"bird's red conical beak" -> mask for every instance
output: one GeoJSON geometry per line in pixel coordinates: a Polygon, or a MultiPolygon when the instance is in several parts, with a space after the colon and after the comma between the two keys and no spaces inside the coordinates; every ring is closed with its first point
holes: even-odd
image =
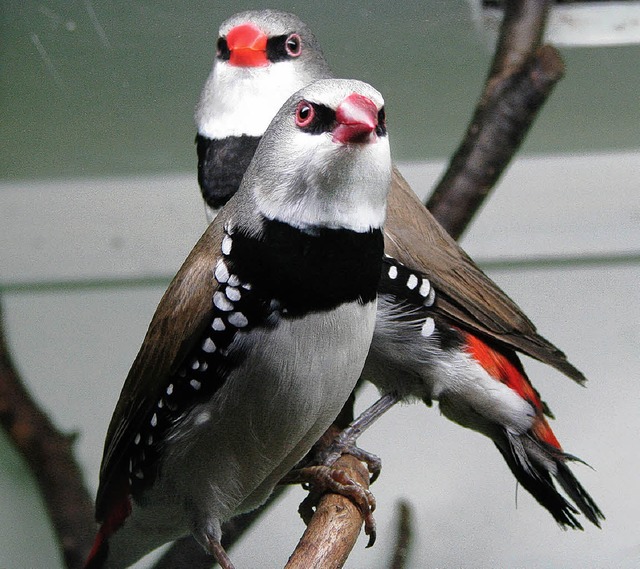
{"type": "Polygon", "coordinates": [[[336,118],[338,125],[334,130],[333,141],[341,143],[365,143],[375,140],[375,131],[378,125],[378,110],[375,104],[368,98],[356,93],[352,93],[339,105],[336,111],[336,118]]]}
{"type": "Polygon", "coordinates": [[[267,39],[267,35],[258,28],[252,24],[247,23],[232,28],[227,35],[227,43],[230,53],[229,63],[234,66],[247,67],[255,67],[266,66],[269,62],[266,55],[267,39]]]}

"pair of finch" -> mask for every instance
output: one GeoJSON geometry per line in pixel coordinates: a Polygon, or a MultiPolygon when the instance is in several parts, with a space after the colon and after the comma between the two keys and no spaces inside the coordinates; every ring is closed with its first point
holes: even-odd
{"type": "Polygon", "coordinates": [[[515,351],[547,363],[581,384],[585,379],[560,350],[540,336],[522,311],[485,275],[435,221],[391,163],[382,95],[364,82],[334,79],[311,30],[294,15],[269,11],[237,13],[220,27],[215,63],[197,107],[198,178],[209,218],[216,217],[193,249],[163,297],[126,380],[107,434],[96,506],[100,527],[87,567],[125,567],[164,543],[191,533],[224,567],[233,567],[220,542],[222,521],[258,507],[330,426],[361,376],[392,399],[437,400],[444,415],[491,438],[517,479],[562,526],[581,529],[577,511],[598,526],[603,514],[566,465],[573,457],[564,453],[545,417],[546,408],[527,377],[515,351]]]}

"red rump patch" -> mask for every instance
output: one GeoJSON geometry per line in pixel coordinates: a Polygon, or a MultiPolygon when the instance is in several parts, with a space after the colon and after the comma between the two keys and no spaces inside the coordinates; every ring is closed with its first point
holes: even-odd
{"type": "Polygon", "coordinates": [[[94,543],[84,567],[84,569],[97,569],[102,566],[106,558],[108,546],[108,538],[116,532],[124,523],[126,519],[131,513],[131,502],[128,493],[123,494],[121,499],[117,501],[103,522],[97,533],[94,543]]]}
{"type": "Polygon", "coordinates": [[[537,393],[529,381],[515,353],[509,354],[509,357],[495,350],[474,335],[466,333],[466,349],[492,377],[511,388],[521,397],[534,406],[536,413],[536,419],[532,428],[533,433],[542,441],[559,449],[561,446],[550,427],[543,414],[543,405],[537,393]]]}

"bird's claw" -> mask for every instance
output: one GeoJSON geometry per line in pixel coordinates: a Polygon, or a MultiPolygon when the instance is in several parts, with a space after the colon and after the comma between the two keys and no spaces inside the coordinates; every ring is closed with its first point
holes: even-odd
{"type": "Polygon", "coordinates": [[[340,457],[345,454],[351,455],[366,465],[368,470],[371,475],[370,480],[370,485],[378,478],[382,467],[382,460],[376,455],[358,447],[355,442],[358,435],[353,433],[347,428],[339,433],[331,443],[325,448],[321,448],[317,449],[315,460],[317,464],[329,467],[333,466],[340,457]]]}
{"type": "Polygon", "coordinates": [[[308,524],[314,513],[320,499],[324,493],[331,492],[347,497],[358,509],[363,517],[365,534],[369,536],[367,547],[371,547],[376,541],[376,525],[373,513],[377,504],[373,494],[355,481],[342,469],[331,466],[317,465],[294,470],[282,481],[288,483],[301,483],[309,489],[309,494],[300,505],[299,512],[304,522],[308,524]]]}

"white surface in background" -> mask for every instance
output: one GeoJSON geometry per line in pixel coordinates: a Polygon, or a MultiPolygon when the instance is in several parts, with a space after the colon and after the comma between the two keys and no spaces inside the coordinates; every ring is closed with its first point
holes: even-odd
{"type": "MultiPolygon", "coordinates": [[[[577,2],[561,5],[553,5],[548,20],[544,41],[558,46],[589,47],[623,45],[640,43],[640,1],[615,1],[607,0],[598,2],[577,2]]],[[[482,8],[480,0],[469,0],[476,26],[495,41],[503,16],[503,11],[494,7],[482,8]]]]}
{"type": "MultiPolygon", "coordinates": [[[[378,543],[368,551],[361,537],[346,568],[387,568],[394,537],[394,509],[397,498],[408,498],[414,507],[416,537],[411,559],[413,568],[493,568],[497,567],[632,568],[640,566],[640,538],[637,517],[640,495],[638,436],[640,432],[640,305],[638,301],[639,264],[496,271],[491,275],[526,311],[544,335],[563,349],[590,380],[584,390],[552,369],[529,360],[524,363],[534,383],[557,416],[552,426],[566,450],[586,460],[595,470],[576,463],[572,469],[608,517],[601,531],[585,524],[586,532],[562,532],[524,490],[516,491],[515,481],[490,441],[441,417],[436,407],[406,406],[391,411],[361,441],[363,447],[383,457],[383,474],[373,488],[377,499],[378,543]]],[[[2,187],[0,203],[4,225],[0,237],[0,284],[103,278],[133,278],[174,273],[204,226],[204,215],[195,192],[195,178],[170,176],[151,180],[129,180],[2,187]]],[[[77,452],[90,486],[95,490],[104,434],[124,378],[164,289],[161,285],[115,288],[11,291],[3,295],[6,327],[16,364],[30,387],[61,428],[80,432],[77,452]]],[[[640,250],[638,173],[640,154],[627,154],[525,159],[515,163],[466,237],[464,246],[478,258],[502,259],[551,255],[615,254],[640,250]]],[[[0,507],[3,530],[0,534],[0,568],[9,569],[60,567],[53,537],[30,475],[4,439],[0,439],[0,507]]],[[[283,566],[304,528],[295,511],[303,493],[296,489],[258,525],[231,555],[239,568],[283,566]]],[[[442,165],[403,165],[403,171],[422,194],[432,185],[442,165]]]]}

